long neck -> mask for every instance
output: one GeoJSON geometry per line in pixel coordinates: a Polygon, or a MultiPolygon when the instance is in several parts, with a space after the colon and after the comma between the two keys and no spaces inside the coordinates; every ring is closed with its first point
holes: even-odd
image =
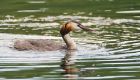
{"type": "Polygon", "coordinates": [[[69,34],[64,34],[66,35],[62,35],[63,39],[64,40],[66,44],[68,49],[72,50],[76,49],[76,44],[73,39],[72,40],[69,34]]]}

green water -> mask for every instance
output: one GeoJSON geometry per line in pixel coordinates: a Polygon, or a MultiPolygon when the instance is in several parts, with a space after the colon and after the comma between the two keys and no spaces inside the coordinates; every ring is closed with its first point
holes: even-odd
{"type": "Polygon", "coordinates": [[[80,12],[84,12],[85,13],[80,15],[91,16],[99,16],[108,17],[123,18],[121,17],[127,18],[131,18],[135,15],[135,16],[140,14],[117,14],[116,15],[116,11],[120,11],[135,10],[139,10],[139,4],[140,6],[139,0],[121,0],[88,0],[84,1],[78,0],[68,0],[70,1],[63,0],[59,1],[53,0],[44,0],[41,2],[39,2],[41,0],[38,0],[38,2],[34,2],[32,2],[37,0],[16,0],[9,1],[5,0],[1,0],[0,11],[1,15],[13,15],[17,17],[18,16],[27,16],[29,15],[42,16],[55,15],[53,16],[60,15],[64,15],[62,14],[67,13],[67,15],[73,15],[80,12]],[[41,9],[42,11],[37,13],[33,12],[23,13],[18,12],[18,11],[25,10],[39,10],[41,9]]]}
{"type": "Polygon", "coordinates": [[[140,80],[140,71],[140,0],[68,0],[22,0],[1,0],[0,3],[0,79],[5,80],[140,80]],[[77,42],[78,47],[78,51],[72,52],[63,50],[61,51],[49,51],[45,52],[29,51],[18,51],[9,47],[12,47],[13,40],[17,39],[28,38],[35,38],[39,39],[45,36],[48,38],[53,38],[49,36],[53,36],[57,40],[61,39],[59,32],[60,28],[62,24],[70,20],[74,20],[78,21],[84,25],[91,28],[96,31],[93,33],[87,32],[80,30],[75,31],[70,34],[73,38],[79,38],[74,40],[77,42]]]}

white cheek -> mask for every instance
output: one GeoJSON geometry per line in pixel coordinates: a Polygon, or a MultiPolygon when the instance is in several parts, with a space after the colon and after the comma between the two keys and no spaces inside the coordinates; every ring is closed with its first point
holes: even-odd
{"type": "Polygon", "coordinates": [[[78,25],[77,27],[76,25],[75,30],[80,30],[81,29],[78,25]]]}
{"type": "Polygon", "coordinates": [[[80,29],[76,23],[73,23],[74,28],[75,30],[79,30],[80,29]]]}

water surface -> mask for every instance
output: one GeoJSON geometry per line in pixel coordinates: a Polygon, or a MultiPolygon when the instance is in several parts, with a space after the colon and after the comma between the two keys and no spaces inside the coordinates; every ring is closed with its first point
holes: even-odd
{"type": "Polygon", "coordinates": [[[138,0],[85,0],[87,1],[79,0],[63,0],[59,1],[55,0],[1,0],[0,7],[0,79],[5,80],[139,80],[140,78],[140,32],[140,1],[138,0]],[[80,22],[84,25],[95,30],[96,31],[92,33],[83,31],[79,29],[75,31],[70,34],[76,42],[78,46],[78,51],[65,51],[67,50],[41,52],[35,51],[18,51],[13,48],[13,42],[17,39],[54,39],[62,43],[63,42],[59,33],[60,28],[62,24],[70,20],[76,20],[80,22]]]}

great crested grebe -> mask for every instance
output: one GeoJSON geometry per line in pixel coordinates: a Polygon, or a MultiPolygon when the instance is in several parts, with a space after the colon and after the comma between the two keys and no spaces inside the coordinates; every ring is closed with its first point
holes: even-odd
{"type": "MultiPolygon", "coordinates": [[[[51,40],[45,39],[22,39],[24,40],[19,40],[15,41],[14,46],[14,48],[21,51],[22,50],[29,50],[44,51],[52,51],[59,50],[65,47],[61,46],[63,45],[59,43],[51,40]]],[[[66,44],[67,47],[65,48],[69,50],[73,50],[77,49],[76,44],[73,39],[72,40],[69,34],[70,31],[72,31],[77,27],[79,27],[84,30],[91,31],[92,31],[92,30],[85,27],[78,22],[76,21],[70,21],[66,23],[65,23],[60,30],[60,33],[63,39],[66,44]]]]}

